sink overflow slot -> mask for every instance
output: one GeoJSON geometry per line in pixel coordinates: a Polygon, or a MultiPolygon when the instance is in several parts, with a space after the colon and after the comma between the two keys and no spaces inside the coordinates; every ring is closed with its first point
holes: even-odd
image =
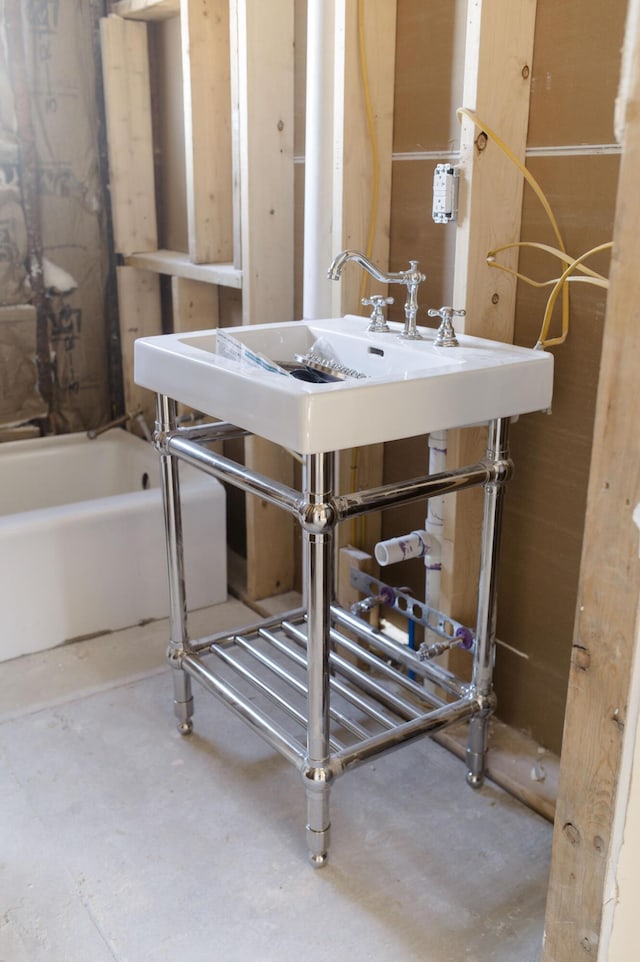
{"type": "Polygon", "coordinates": [[[383,357],[385,353],[383,349],[375,347],[369,346],[368,349],[368,353],[377,355],[383,357]]]}

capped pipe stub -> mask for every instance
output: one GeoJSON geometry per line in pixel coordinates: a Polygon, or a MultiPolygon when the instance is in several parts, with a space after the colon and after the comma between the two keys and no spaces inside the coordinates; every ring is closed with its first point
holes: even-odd
{"type": "Polygon", "coordinates": [[[465,650],[469,650],[473,647],[474,641],[473,633],[466,627],[460,626],[455,633],[455,638],[459,639],[458,646],[465,650]]]}
{"type": "Polygon", "coordinates": [[[374,550],[374,555],[379,565],[386,566],[415,558],[421,558],[431,553],[431,546],[429,542],[427,531],[413,531],[408,534],[376,543],[374,550]]]}

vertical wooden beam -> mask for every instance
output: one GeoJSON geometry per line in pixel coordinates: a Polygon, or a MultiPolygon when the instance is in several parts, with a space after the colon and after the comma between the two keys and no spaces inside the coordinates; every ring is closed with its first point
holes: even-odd
{"type": "Polygon", "coordinates": [[[138,338],[162,333],[159,277],[155,273],[124,266],[116,268],[123,374],[125,409],[127,413],[133,413],[141,408],[148,425],[153,425],[155,418],[155,399],[153,393],[144,388],[137,386],[134,382],[134,342],[138,338]]]}
{"type": "MultiPolygon", "coordinates": [[[[521,173],[479,128],[466,118],[462,122],[460,149],[460,196],[456,243],[453,307],[466,309],[465,320],[457,325],[461,331],[503,341],[512,341],[515,304],[515,278],[486,265],[486,254],[495,247],[519,239],[523,181],[521,173]]],[[[514,4],[507,0],[469,0],[462,107],[475,111],[510,147],[518,158],[524,161],[528,117],[536,0],[514,4]]],[[[469,624],[475,620],[480,514],[480,495],[471,493],[446,499],[441,608],[469,624]]],[[[449,432],[448,457],[449,467],[475,462],[484,450],[484,431],[476,429],[449,432]]]]}
{"type": "Polygon", "coordinates": [[[111,16],[100,20],[109,162],[109,174],[115,250],[122,255],[158,249],[157,236],[150,87],[146,23],[111,16]]]}
{"type": "Polygon", "coordinates": [[[240,169],[243,294],[243,319],[246,324],[293,319],[293,229],[294,181],[293,158],[294,29],[293,0],[272,0],[268,5],[258,0],[235,0],[237,13],[240,169]]]}
{"type": "Polygon", "coordinates": [[[196,263],[227,262],[233,260],[233,234],[230,65],[229,38],[229,0],[181,0],[180,15],[182,36],[188,231],[190,259],[196,263]]]}
{"type": "Polygon", "coordinates": [[[307,97],[306,110],[304,315],[306,319],[361,312],[361,298],[375,282],[355,264],[346,268],[339,283],[330,283],[325,273],[333,257],[343,249],[354,248],[366,252],[383,269],[387,269],[389,257],[391,178],[392,167],[396,4],[381,0],[368,0],[367,4],[351,0],[313,0],[309,3],[307,31],[307,97]]]}
{"type": "MultiPolygon", "coordinates": [[[[334,162],[332,254],[351,248],[367,251],[370,234],[372,243],[369,253],[372,260],[385,271],[389,266],[396,15],[396,4],[381,0],[369,0],[361,5],[353,1],[336,4],[335,37],[335,61],[336,89],[334,116],[334,162]],[[367,103],[372,111],[369,119],[367,103]]],[[[340,491],[377,486],[383,482],[383,444],[343,452],[339,460],[340,491]]],[[[384,291],[382,287],[355,264],[344,269],[340,282],[332,284],[332,313],[338,316],[348,313],[365,313],[360,299],[373,291],[384,291]]],[[[370,554],[381,535],[381,514],[367,515],[359,524],[341,526],[338,536],[340,545],[351,543],[370,554]]],[[[404,299],[405,289],[398,288],[388,292],[398,299],[404,299]]]]}
{"type": "MultiPolygon", "coordinates": [[[[606,899],[605,880],[623,739],[628,717],[636,718],[640,691],[629,688],[637,628],[637,609],[640,590],[637,531],[631,516],[640,498],[638,359],[640,355],[640,275],[637,268],[637,225],[640,214],[640,197],[636,188],[640,157],[640,30],[636,4],[634,17],[629,16],[629,38],[623,78],[625,128],[614,233],[614,243],[603,345],[569,687],[545,929],[543,962],[573,962],[577,959],[604,958],[604,950],[599,954],[602,911],[606,899]]],[[[629,959],[638,953],[630,950],[629,959]]]]}
{"type": "MultiPolygon", "coordinates": [[[[267,5],[259,0],[233,0],[232,16],[236,18],[233,31],[237,40],[237,62],[232,68],[236,74],[238,106],[238,132],[241,223],[241,250],[243,275],[242,306],[244,323],[293,320],[294,266],[293,236],[294,229],[293,109],[294,103],[294,0],[272,0],[267,5]]],[[[256,599],[290,590],[294,583],[294,528],[291,520],[278,509],[255,497],[247,497],[247,591],[250,598],[256,599]]],[[[293,484],[293,461],[287,452],[259,438],[251,438],[245,443],[245,458],[248,465],[288,484],[293,484]]]]}
{"type": "MultiPolygon", "coordinates": [[[[171,276],[171,294],[173,326],[174,333],[213,329],[218,326],[219,318],[219,302],[218,295],[219,289],[217,285],[175,276],[171,276]]],[[[193,408],[179,403],[178,408],[178,414],[182,415],[193,412],[193,408]]],[[[221,445],[218,450],[223,450],[221,445]]]]}
{"type": "MultiPolygon", "coordinates": [[[[377,209],[370,257],[383,269],[388,269],[389,258],[396,18],[396,4],[383,0],[368,0],[360,6],[355,0],[336,4],[336,101],[334,128],[333,255],[350,248],[367,251],[373,197],[377,192],[377,209]],[[372,149],[367,110],[367,96],[370,100],[377,151],[372,149]],[[361,38],[363,42],[366,76],[361,61],[361,38]],[[341,99],[340,81],[344,92],[341,99]]],[[[361,297],[372,289],[381,290],[380,286],[353,264],[345,270],[339,283],[333,288],[335,314],[362,313],[361,297]]],[[[404,290],[389,291],[394,297],[403,297],[404,290]]]]}
{"type": "Polygon", "coordinates": [[[212,329],[218,326],[219,317],[218,296],[218,285],[211,284],[180,277],[175,276],[171,277],[171,286],[173,321],[173,332],[183,332],[212,329]]]}
{"type": "Polygon", "coordinates": [[[231,129],[232,191],[233,254],[232,259],[234,267],[238,269],[242,269],[241,192],[241,184],[240,173],[241,168],[240,79],[239,34],[238,0],[229,0],[230,71],[231,129]]]}

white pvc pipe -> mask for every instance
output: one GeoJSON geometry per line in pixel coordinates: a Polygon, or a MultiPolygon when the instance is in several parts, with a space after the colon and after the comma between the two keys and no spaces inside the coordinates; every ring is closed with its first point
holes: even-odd
{"type": "MultiPolygon", "coordinates": [[[[374,550],[376,561],[383,567],[403,561],[423,557],[425,561],[425,604],[429,607],[439,610],[441,582],[442,543],[444,527],[444,495],[430,498],[428,504],[428,511],[424,531],[418,530],[377,543],[374,550]]],[[[440,473],[446,471],[447,446],[447,431],[440,431],[429,434],[429,475],[440,473]]]]}
{"type": "Polygon", "coordinates": [[[331,304],[334,286],[327,280],[326,273],[333,257],[332,236],[333,222],[334,114],[334,57],[335,9],[334,0],[307,0],[307,53],[305,153],[304,248],[303,281],[303,318],[309,320],[332,316],[331,304]]]}
{"type": "MultiPolygon", "coordinates": [[[[425,527],[429,541],[438,546],[438,551],[430,554],[425,560],[425,604],[429,607],[439,610],[441,585],[441,566],[445,504],[444,496],[439,496],[428,499],[428,510],[425,527]]],[[[446,471],[447,465],[447,431],[437,431],[429,434],[429,474],[436,474],[446,471]]]]}
{"type": "Polygon", "coordinates": [[[433,547],[429,542],[427,532],[416,530],[406,535],[393,538],[377,543],[374,550],[375,557],[381,567],[416,558],[420,558],[430,553],[433,547]]]}

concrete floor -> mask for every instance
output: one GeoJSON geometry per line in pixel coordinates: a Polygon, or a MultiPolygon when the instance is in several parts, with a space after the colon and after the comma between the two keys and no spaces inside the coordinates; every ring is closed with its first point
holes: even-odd
{"type": "MultiPolygon", "coordinates": [[[[463,763],[426,738],[341,778],[332,792],[332,845],[329,865],[317,872],[307,863],[304,837],[305,795],[294,770],[211,696],[196,689],[195,734],[181,739],[173,724],[170,681],[164,662],[167,622],[157,622],[0,665],[0,962],[246,962],[326,961],[379,962],[539,962],[552,826],[490,783],[478,794],[465,787],[463,763]]],[[[192,617],[192,636],[255,622],[255,615],[236,600],[192,617]]]]}

